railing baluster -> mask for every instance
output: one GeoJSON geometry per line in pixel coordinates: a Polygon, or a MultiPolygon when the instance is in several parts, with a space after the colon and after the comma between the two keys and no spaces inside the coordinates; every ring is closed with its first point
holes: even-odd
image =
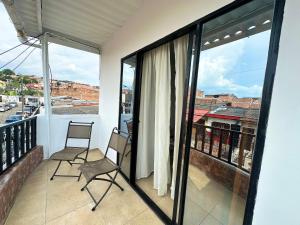
{"type": "Polygon", "coordinates": [[[197,149],[198,137],[198,133],[199,127],[197,126],[194,127],[196,128],[195,135],[195,149],[197,149]]]}
{"type": "Polygon", "coordinates": [[[15,161],[20,157],[19,150],[19,127],[20,126],[16,125],[14,127],[13,144],[14,142],[14,155],[15,161]]]}
{"type": "Polygon", "coordinates": [[[224,130],[220,129],[220,133],[219,146],[218,154],[218,158],[221,158],[222,149],[223,139],[223,131],[224,130]]]}
{"type": "Polygon", "coordinates": [[[0,127],[0,174],[1,174],[11,167],[14,164],[25,154],[29,151],[36,146],[36,117],[31,118],[27,119],[0,127]]]}
{"type": "Polygon", "coordinates": [[[245,142],[246,138],[245,140],[245,135],[241,134],[240,145],[239,149],[238,162],[238,167],[241,168],[243,167],[244,161],[244,152],[245,142]]]}
{"type": "Polygon", "coordinates": [[[203,128],[202,137],[202,144],[201,148],[202,152],[204,152],[205,142],[206,131],[206,127],[204,125],[203,127],[202,130],[203,128]]]}
{"type": "Polygon", "coordinates": [[[212,155],[213,145],[214,132],[214,128],[212,126],[211,128],[211,135],[210,142],[209,151],[209,155],[212,155]]]}
{"type": "Polygon", "coordinates": [[[34,118],[30,121],[32,122],[31,125],[31,148],[35,147],[36,145],[36,118],[34,118]]]}
{"type": "Polygon", "coordinates": [[[231,163],[232,157],[233,148],[234,132],[236,132],[231,130],[229,134],[230,136],[230,143],[228,155],[228,163],[232,164],[231,163]]]}
{"type": "Polygon", "coordinates": [[[24,155],[25,151],[25,145],[24,147],[25,141],[24,142],[25,138],[25,130],[24,123],[22,123],[21,126],[21,133],[20,137],[21,139],[20,145],[21,145],[20,151],[21,149],[21,155],[24,155]]]}
{"type": "Polygon", "coordinates": [[[26,123],[26,130],[25,128],[26,132],[25,134],[26,136],[26,151],[27,153],[30,149],[29,142],[29,125],[30,125],[29,121],[26,121],[25,125],[26,123]]]}
{"type": "Polygon", "coordinates": [[[6,167],[8,168],[12,163],[11,145],[11,127],[7,127],[6,130],[6,141],[5,139],[6,143],[6,167]]]}
{"type": "Polygon", "coordinates": [[[0,174],[3,170],[3,165],[4,161],[3,156],[4,152],[3,151],[3,144],[2,146],[3,142],[3,131],[4,130],[0,129],[0,174]]]}

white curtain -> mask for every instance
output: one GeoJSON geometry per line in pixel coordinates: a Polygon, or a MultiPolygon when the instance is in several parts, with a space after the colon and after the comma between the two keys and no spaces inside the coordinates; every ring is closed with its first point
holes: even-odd
{"type": "Polygon", "coordinates": [[[174,158],[173,162],[172,178],[170,168],[170,118],[171,96],[171,77],[170,54],[170,44],[168,43],[146,53],[143,58],[142,79],[140,110],[140,115],[137,159],[136,174],[137,179],[148,177],[153,171],[153,187],[156,189],[159,196],[165,195],[168,190],[168,186],[171,182],[171,196],[173,199],[175,189],[179,142],[181,122],[185,76],[185,72],[187,56],[188,36],[185,36],[174,41],[176,78],[175,83],[176,90],[174,95],[176,95],[175,128],[174,158]]]}
{"type": "Polygon", "coordinates": [[[171,194],[171,198],[174,199],[175,191],[176,177],[178,160],[179,144],[181,126],[182,112],[183,105],[184,91],[186,72],[187,61],[188,41],[188,35],[182,37],[177,39],[174,41],[175,59],[175,67],[176,71],[175,84],[176,91],[175,93],[176,97],[175,110],[175,130],[174,149],[174,153],[172,171],[171,194]]]}
{"type": "Polygon", "coordinates": [[[136,170],[136,178],[138,179],[147,177],[153,172],[154,168],[154,135],[155,129],[154,125],[155,117],[155,80],[154,57],[154,52],[150,51],[144,55],[143,62],[142,75],[143,73],[141,90],[140,107],[140,120],[139,124],[138,145],[137,159],[136,170]]]}
{"type": "Polygon", "coordinates": [[[158,190],[158,195],[161,196],[166,194],[168,189],[168,184],[171,180],[170,175],[169,146],[170,146],[170,126],[171,88],[171,79],[170,56],[170,47],[169,43],[155,49],[155,62],[156,80],[155,103],[155,141],[154,160],[154,188],[158,190]]]}

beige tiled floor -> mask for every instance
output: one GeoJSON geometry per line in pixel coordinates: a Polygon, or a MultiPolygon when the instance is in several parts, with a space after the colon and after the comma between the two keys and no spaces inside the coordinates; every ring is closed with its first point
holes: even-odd
{"type": "MultiPolygon", "coordinates": [[[[245,205],[245,200],[233,193],[225,187],[208,177],[200,170],[194,166],[190,165],[189,170],[189,174],[187,188],[184,221],[184,225],[242,225],[245,205]]],[[[153,176],[138,180],[137,183],[150,197],[169,217],[172,215],[173,203],[169,192],[166,196],[160,197],[157,195],[157,191],[153,187],[153,176]]]]}
{"type": "MultiPolygon", "coordinates": [[[[149,224],[154,225],[159,224],[163,224],[149,208],[122,178],[118,176],[117,180],[125,190],[122,193],[118,188],[113,186],[105,198],[94,212],[92,212],[93,202],[86,191],[82,192],[79,190],[84,184],[84,177],[78,183],[76,178],[71,178],[55,177],[53,181],[49,181],[50,177],[58,163],[54,161],[44,161],[33,173],[27,180],[19,194],[11,211],[5,225],[119,225],[132,225],[149,224]]],[[[100,181],[91,182],[90,189],[98,197],[103,193],[108,184],[100,181]]],[[[65,163],[59,173],[78,174],[77,165],[70,166],[65,163]]],[[[90,151],[89,160],[98,159],[102,156],[98,150],[90,151]]]]}

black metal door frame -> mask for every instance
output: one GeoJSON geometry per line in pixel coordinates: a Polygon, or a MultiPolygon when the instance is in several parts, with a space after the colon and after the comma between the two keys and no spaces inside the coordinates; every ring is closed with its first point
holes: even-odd
{"type": "MultiPolygon", "coordinates": [[[[201,33],[204,23],[223,15],[252,1],[253,0],[237,0],[204,17],[139,50],[121,59],[120,100],[119,98],[120,105],[122,99],[123,61],[136,54],[137,60],[135,78],[133,115],[133,127],[131,153],[130,178],[122,173],[123,177],[128,181],[131,186],[141,197],[166,224],[177,224],[182,225],[183,223],[186,190],[190,149],[193,117],[198,74],[198,64],[200,59],[201,33]],[[170,219],[142,189],[136,185],[135,180],[137,154],[138,132],[139,117],[142,74],[143,54],[148,51],[167,43],[186,34],[190,34],[190,38],[195,35],[195,59],[193,64],[191,81],[190,100],[188,104],[183,104],[189,106],[187,127],[184,130],[181,126],[180,143],[179,153],[181,153],[185,142],[185,151],[181,182],[181,189],[179,194],[180,179],[176,179],[175,195],[173,209],[173,215],[170,219]]],[[[281,29],[285,4],[285,0],[275,0],[275,5],[274,14],[270,40],[268,58],[263,89],[261,109],[258,126],[257,139],[255,146],[255,151],[250,179],[250,182],[243,225],[250,225],[252,221],[258,182],[262,159],[268,118],[272,94],[273,85],[276,69],[279,45],[281,29]]],[[[187,103],[188,93],[188,86],[185,87],[184,102],[187,103]]],[[[180,175],[181,166],[178,162],[177,175],[180,175]]],[[[187,74],[191,66],[191,62],[188,63],[187,74]]],[[[193,54],[190,48],[188,58],[193,54]]],[[[119,127],[120,125],[120,118],[121,108],[119,111],[119,127]]],[[[185,107],[183,112],[186,113],[185,107]]],[[[182,124],[185,123],[183,119],[182,124]]]]}

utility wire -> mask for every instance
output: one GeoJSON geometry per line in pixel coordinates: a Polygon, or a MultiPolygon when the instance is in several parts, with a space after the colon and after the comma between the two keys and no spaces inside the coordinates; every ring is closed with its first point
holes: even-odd
{"type": "Polygon", "coordinates": [[[24,50],[20,53],[14,58],[2,66],[0,68],[1,69],[5,67],[14,61],[24,53],[35,44],[38,40],[34,41],[34,42],[29,45],[31,46],[29,46],[24,50]]]}
{"type": "Polygon", "coordinates": [[[29,52],[30,53],[26,55],[26,56],[17,66],[13,68],[13,71],[15,71],[18,67],[22,65],[27,58],[32,54],[35,49],[36,51],[36,48],[34,48],[29,52]]]}
{"type": "Polygon", "coordinates": [[[21,43],[11,48],[0,53],[0,55],[2,55],[10,51],[15,49],[16,48],[29,42],[32,40],[37,38],[41,36],[42,34],[39,35],[35,37],[31,37],[33,38],[27,40],[27,41],[21,43]]]}

